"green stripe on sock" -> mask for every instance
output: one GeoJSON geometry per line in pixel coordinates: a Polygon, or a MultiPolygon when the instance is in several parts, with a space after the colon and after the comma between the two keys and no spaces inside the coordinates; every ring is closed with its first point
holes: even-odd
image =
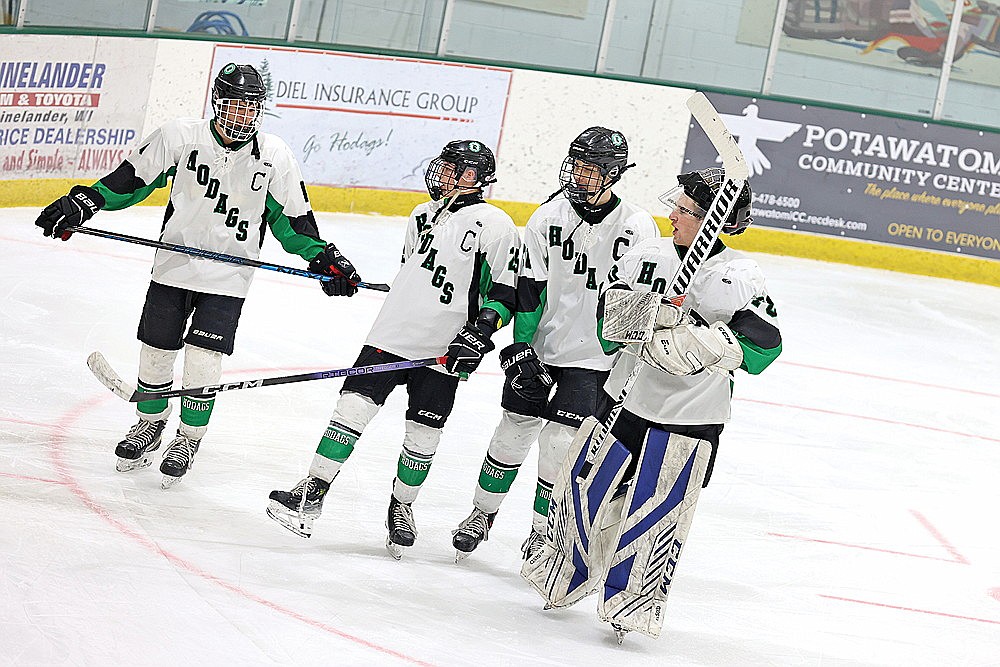
{"type": "Polygon", "coordinates": [[[207,426],[215,403],[215,398],[205,399],[184,396],[181,400],[181,422],[186,425],[194,427],[202,427],[207,426]]]}
{"type": "Polygon", "coordinates": [[[342,463],[346,461],[353,451],[359,437],[353,433],[340,428],[338,424],[331,423],[321,439],[316,451],[321,456],[342,463]]]}
{"type": "Polygon", "coordinates": [[[547,517],[552,493],[552,487],[546,483],[539,481],[536,488],[536,496],[534,504],[534,511],[547,517]]]}
{"type": "Polygon", "coordinates": [[[501,466],[487,459],[483,463],[479,479],[479,486],[484,490],[493,493],[508,493],[519,471],[519,466],[501,466]]]}
{"type": "Polygon", "coordinates": [[[399,481],[408,486],[415,487],[421,486],[425,480],[427,476],[432,463],[433,455],[416,455],[403,451],[400,455],[397,467],[397,477],[399,481]]]}
{"type": "MultiPolygon", "coordinates": [[[[157,399],[155,400],[137,402],[137,408],[140,413],[151,415],[156,415],[165,411],[168,406],[168,399],[157,399]]],[[[139,392],[163,391],[171,387],[153,389],[143,386],[141,382],[136,385],[139,392]]]]}

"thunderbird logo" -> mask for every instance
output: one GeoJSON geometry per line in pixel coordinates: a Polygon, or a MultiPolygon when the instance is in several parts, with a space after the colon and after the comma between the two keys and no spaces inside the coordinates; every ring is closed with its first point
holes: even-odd
{"type": "Polygon", "coordinates": [[[771,167],[770,161],[757,145],[758,140],[777,142],[783,142],[801,128],[801,124],[761,118],[758,115],[758,106],[753,103],[744,108],[741,115],[719,114],[722,120],[731,133],[738,138],[737,143],[745,158],[752,175],[759,175],[771,167]]]}

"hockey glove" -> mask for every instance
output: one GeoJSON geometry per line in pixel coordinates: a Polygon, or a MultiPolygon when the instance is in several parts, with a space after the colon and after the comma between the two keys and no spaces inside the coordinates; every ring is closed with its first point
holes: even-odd
{"type": "Polygon", "coordinates": [[[353,296],[358,290],[356,285],[361,279],[352,263],[332,244],[329,244],[313,258],[309,265],[309,271],[329,276],[334,276],[332,280],[320,282],[322,289],[329,296],[353,296]]]}
{"type": "Polygon", "coordinates": [[[60,238],[64,241],[69,239],[73,232],[73,228],[80,226],[91,218],[98,211],[102,209],[105,204],[104,198],[95,189],[85,186],[77,185],[70,190],[69,194],[61,197],[51,204],[44,208],[36,220],[35,225],[43,229],[43,235],[54,238],[60,238]]]}
{"type": "Polygon", "coordinates": [[[725,323],[717,322],[707,327],[688,323],[654,333],[653,340],[643,345],[640,352],[640,358],[648,364],[673,375],[691,375],[706,369],[728,372],[737,368],[743,363],[743,353],[742,348],[733,333],[725,323]]]}
{"type": "Polygon", "coordinates": [[[496,347],[490,339],[491,332],[486,332],[475,324],[467,323],[458,333],[447,349],[445,367],[450,373],[472,373],[477,369],[485,355],[496,347]]]}
{"type": "Polygon", "coordinates": [[[539,360],[535,352],[531,346],[523,342],[517,342],[504,348],[500,353],[501,368],[505,371],[507,382],[516,395],[532,403],[543,401],[547,398],[550,390],[554,383],[553,379],[539,360]]]}

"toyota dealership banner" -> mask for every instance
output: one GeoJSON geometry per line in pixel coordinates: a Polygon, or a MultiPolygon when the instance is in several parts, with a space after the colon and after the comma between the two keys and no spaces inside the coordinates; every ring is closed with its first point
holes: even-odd
{"type": "MultiPolygon", "coordinates": [[[[423,174],[428,163],[449,140],[478,139],[497,152],[511,79],[511,69],[378,56],[298,49],[218,45],[214,52],[212,76],[228,62],[252,64],[260,71],[267,87],[266,113],[261,131],[276,134],[289,144],[300,163],[306,182],[333,186],[418,191],[425,190],[423,174]]],[[[206,99],[206,115],[210,114],[211,99],[206,99]]]]}
{"type": "MultiPolygon", "coordinates": [[[[750,167],[754,225],[996,259],[1000,259],[1000,135],[854,112],[719,94],[708,95],[737,141],[750,167]]],[[[685,167],[699,168],[716,164],[717,155],[703,132],[693,123],[688,135],[685,167]]]]}
{"type": "Polygon", "coordinates": [[[95,179],[113,170],[140,140],[157,46],[149,40],[104,39],[96,37],[53,38],[44,36],[25,36],[20,38],[5,37],[0,63],[0,180],[43,178],[64,178],[95,179]]]}

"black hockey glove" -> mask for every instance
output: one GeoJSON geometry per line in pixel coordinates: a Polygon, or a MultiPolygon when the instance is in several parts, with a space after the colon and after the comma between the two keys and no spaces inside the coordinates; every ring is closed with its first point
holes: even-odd
{"type": "Polygon", "coordinates": [[[69,194],[61,197],[51,204],[44,208],[36,220],[35,225],[41,227],[44,235],[54,238],[60,238],[64,241],[69,239],[73,232],[72,228],[80,226],[91,218],[98,211],[102,209],[105,204],[104,198],[95,189],[85,186],[77,185],[70,190],[69,194]]]}
{"type": "Polygon", "coordinates": [[[479,320],[475,323],[467,323],[458,333],[447,350],[445,366],[450,373],[472,373],[477,369],[484,356],[495,348],[490,338],[497,326],[493,323],[479,320]],[[490,326],[494,327],[491,332],[490,326]]]}
{"type": "Polygon", "coordinates": [[[535,403],[546,399],[554,383],[553,379],[539,360],[534,350],[528,343],[518,342],[504,348],[499,354],[501,366],[505,373],[507,382],[515,394],[528,401],[535,403]]]}
{"type": "Polygon", "coordinates": [[[358,290],[356,285],[361,279],[352,263],[331,243],[318,253],[309,264],[309,270],[312,272],[335,277],[331,280],[321,282],[322,289],[329,296],[353,296],[358,290]]]}

